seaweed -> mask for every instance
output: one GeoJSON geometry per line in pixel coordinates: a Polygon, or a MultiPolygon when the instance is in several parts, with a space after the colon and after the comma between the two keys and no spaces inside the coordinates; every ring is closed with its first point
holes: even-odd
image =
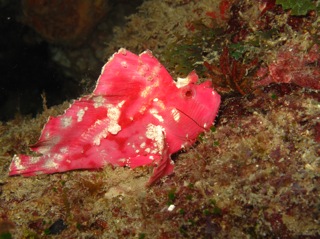
{"type": "Polygon", "coordinates": [[[266,67],[261,67],[257,72],[258,79],[260,79],[260,81],[255,82],[255,87],[259,86],[268,85],[272,83],[293,83],[303,87],[315,89],[320,89],[320,81],[319,83],[320,76],[319,63],[320,63],[319,46],[315,44],[308,50],[303,50],[301,44],[299,44],[288,42],[279,49],[273,62],[266,67]]]}
{"type": "MultiPolygon", "coordinates": [[[[226,46],[220,56],[219,63],[219,68],[213,64],[209,64],[208,62],[204,62],[204,66],[208,69],[206,73],[209,78],[211,78],[214,86],[216,88],[221,92],[228,93],[232,91],[240,93],[242,96],[252,91],[251,82],[250,77],[249,79],[248,74],[255,70],[258,63],[257,59],[255,59],[248,64],[243,63],[233,58],[229,51],[229,50],[226,46]]],[[[244,48],[240,49],[240,52],[234,53],[238,56],[244,48]]]]}
{"type": "Polygon", "coordinates": [[[291,15],[299,16],[303,16],[306,15],[309,11],[317,9],[314,3],[310,0],[298,0],[300,1],[294,0],[276,0],[276,4],[280,4],[283,8],[285,10],[291,9],[291,15]]]}

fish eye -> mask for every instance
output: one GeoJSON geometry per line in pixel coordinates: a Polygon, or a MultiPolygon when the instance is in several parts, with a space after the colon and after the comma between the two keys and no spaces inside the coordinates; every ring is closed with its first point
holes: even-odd
{"type": "Polygon", "coordinates": [[[188,98],[192,97],[193,95],[193,94],[192,90],[188,90],[185,92],[185,96],[188,98]]]}
{"type": "Polygon", "coordinates": [[[195,95],[195,90],[193,88],[189,87],[184,87],[186,88],[182,89],[182,93],[181,91],[183,97],[187,99],[190,99],[194,97],[195,95]]]}

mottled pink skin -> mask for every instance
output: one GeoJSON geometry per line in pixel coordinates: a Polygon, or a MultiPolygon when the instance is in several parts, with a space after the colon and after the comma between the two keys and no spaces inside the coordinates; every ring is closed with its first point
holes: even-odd
{"type": "Polygon", "coordinates": [[[40,155],[35,157],[24,155],[14,156],[10,169],[9,175],[21,174],[25,176],[30,176],[43,173],[47,174],[77,169],[90,169],[100,168],[108,164],[119,166],[127,166],[133,168],[144,165],[157,166],[149,182],[152,183],[163,176],[172,173],[174,167],[170,155],[185,146],[193,144],[199,134],[207,129],[212,125],[220,104],[220,96],[212,89],[209,81],[196,85],[198,78],[195,72],[191,72],[184,82],[180,80],[181,85],[175,82],[166,70],[148,50],[138,56],[124,49],[120,50],[112,56],[103,68],[95,89],[92,94],[76,100],[64,114],[57,117],[50,117],[42,132],[38,142],[30,148],[40,155]]]}

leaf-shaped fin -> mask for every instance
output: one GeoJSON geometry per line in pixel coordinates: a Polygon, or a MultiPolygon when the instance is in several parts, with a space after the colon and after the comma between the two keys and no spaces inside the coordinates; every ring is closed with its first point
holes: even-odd
{"type": "Polygon", "coordinates": [[[174,163],[171,159],[171,156],[169,152],[169,146],[167,145],[164,132],[163,133],[164,137],[163,139],[163,143],[164,145],[160,160],[158,163],[158,165],[154,168],[153,173],[147,184],[147,186],[151,186],[153,183],[157,181],[164,176],[168,175],[172,173],[174,168],[174,163]]]}
{"type": "Polygon", "coordinates": [[[31,147],[32,150],[42,154],[51,153],[57,153],[67,145],[72,150],[76,147],[81,147],[81,145],[85,144],[85,141],[91,138],[94,142],[89,142],[98,145],[99,138],[94,138],[95,135],[103,136],[103,134],[107,134],[110,119],[108,119],[108,112],[111,110],[107,108],[114,105],[108,103],[108,99],[102,96],[96,97],[89,97],[87,96],[75,101],[65,112],[64,114],[57,117],[50,117],[47,123],[44,127],[38,142],[31,147]]]}
{"type": "Polygon", "coordinates": [[[93,93],[95,95],[127,95],[129,96],[139,94],[149,85],[152,84],[152,81],[161,77],[161,81],[163,84],[172,83],[172,79],[170,75],[155,57],[154,58],[150,51],[146,51],[138,56],[124,49],[120,49],[117,53],[114,54],[104,66],[96,87],[93,93]]]}

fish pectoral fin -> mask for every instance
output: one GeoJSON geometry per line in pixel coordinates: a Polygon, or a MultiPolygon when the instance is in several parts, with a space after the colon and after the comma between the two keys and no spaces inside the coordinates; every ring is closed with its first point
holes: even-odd
{"type": "Polygon", "coordinates": [[[162,177],[169,175],[173,172],[174,167],[174,163],[171,158],[168,148],[168,145],[165,143],[160,160],[158,163],[158,165],[154,168],[153,173],[148,182],[146,185],[146,186],[150,186],[160,179],[162,177]]]}
{"type": "Polygon", "coordinates": [[[139,167],[148,165],[152,165],[155,160],[157,161],[159,157],[158,155],[152,155],[144,156],[140,155],[135,157],[134,157],[129,160],[126,166],[128,166],[133,169],[139,167]]]}

